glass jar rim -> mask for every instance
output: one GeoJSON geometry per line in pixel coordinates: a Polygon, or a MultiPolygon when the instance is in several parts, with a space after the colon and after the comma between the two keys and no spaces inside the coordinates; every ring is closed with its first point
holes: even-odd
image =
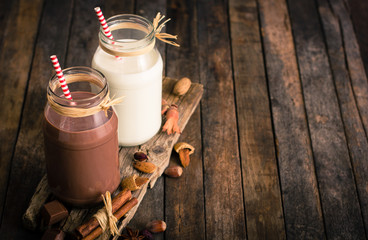
{"type": "MultiPolygon", "coordinates": [[[[92,102],[99,102],[96,100],[102,100],[108,93],[107,89],[108,85],[105,76],[101,72],[96,69],[84,66],[74,66],[62,70],[63,74],[68,85],[68,77],[74,74],[79,74],[92,77],[96,80],[95,84],[101,88],[96,95],[89,97],[78,99],[69,100],[64,97],[64,95],[60,96],[54,92],[57,88],[57,85],[59,85],[59,81],[56,73],[49,79],[47,91],[50,96],[55,100],[55,102],[63,106],[70,107],[79,107],[71,102],[77,103],[92,102]],[[100,81],[101,85],[96,84],[97,81],[100,81]]],[[[71,81],[74,82],[90,82],[86,81],[80,80],[82,81],[71,81]]],[[[83,77],[80,78],[83,79],[83,77]]]]}
{"type": "Polygon", "coordinates": [[[123,26],[136,26],[136,29],[146,33],[144,37],[140,39],[135,39],[135,41],[127,42],[129,41],[122,41],[122,39],[116,39],[112,40],[106,36],[102,27],[100,25],[99,34],[100,44],[105,44],[109,47],[113,47],[121,51],[135,51],[146,47],[151,44],[155,39],[155,30],[152,22],[144,17],[138,15],[132,14],[118,14],[120,15],[115,15],[107,19],[106,22],[109,27],[111,32],[120,29],[129,28],[123,26]]]}

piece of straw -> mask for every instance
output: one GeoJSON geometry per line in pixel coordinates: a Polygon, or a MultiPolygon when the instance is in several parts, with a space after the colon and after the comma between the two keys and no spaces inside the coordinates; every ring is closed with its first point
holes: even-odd
{"type": "Polygon", "coordinates": [[[66,81],[59,63],[58,59],[56,55],[53,55],[49,57],[51,60],[57,76],[61,85],[62,90],[65,97],[66,98],[70,100],[72,100],[72,97],[68,87],[66,81]]]}

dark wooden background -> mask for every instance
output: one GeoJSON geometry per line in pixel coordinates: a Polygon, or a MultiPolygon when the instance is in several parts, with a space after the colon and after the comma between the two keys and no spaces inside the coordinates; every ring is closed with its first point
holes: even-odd
{"type": "MultiPolygon", "coordinates": [[[[179,35],[180,48],[158,44],[165,63],[165,75],[176,78],[185,76],[203,84],[205,90],[201,104],[193,116],[180,139],[197,147],[191,163],[180,179],[160,178],[154,189],[149,190],[130,226],[141,229],[152,219],[164,219],[168,226],[166,233],[156,235],[157,239],[366,239],[368,228],[368,85],[367,81],[368,63],[368,2],[356,0],[231,0],[227,1],[207,0],[159,0],[155,1],[133,0],[110,0],[106,1],[88,0],[1,0],[0,5],[0,101],[1,105],[0,124],[0,239],[40,239],[41,233],[28,232],[21,225],[21,217],[45,169],[41,125],[43,108],[46,102],[46,83],[54,72],[48,56],[57,54],[63,68],[79,65],[89,66],[98,42],[98,22],[92,8],[100,5],[106,17],[122,13],[136,13],[152,20],[158,10],[173,20],[167,24],[166,32],[179,35]]],[[[174,154],[171,161],[178,161],[174,154]]]]}

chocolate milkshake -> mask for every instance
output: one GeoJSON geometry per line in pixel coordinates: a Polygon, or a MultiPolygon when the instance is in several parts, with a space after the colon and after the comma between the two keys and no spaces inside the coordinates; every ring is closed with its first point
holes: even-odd
{"type": "MultiPolygon", "coordinates": [[[[75,206],[86,206],[101,202],[101,195],[107,191],[114,192],[118,186],[120,181],[118,154],[118,142],[117,129],[118,123],[116,115],[111,107],[106,111],[99,111],[89,116],[73,117],[62,115],[50,106],[50,102],[46,105],[44,113],[45,120],[43,125],[45,146],[45,152],[49,187],[56,197],[65,202],[75,206]]],[[[52,99],[56,99],[56,104],[60,103],[61,108],[77,108],[91,110],[89,109],[98,105],[107,93],[107,87],[99,86],[91,86],[90,91],[75,91],[80,89],[80,86],[73,86],[73,83],[69,85],[73,99],[73,101],[63,99],[62,95],[58,95],[57,90],[52,91],[52,85],[49,89],[48,94],[55,94],[52,99]]],[[[74,78],[74,83],[81,81],[90,80],[91,75],[95,78],[99,77],[99,72],[92,71],[87,73],[88,77],[81,74],[74,78]]],[[[68,68],[64,72],[67,82],[71,75],[76,76],[73,72],[68,75],[68,68]]]]}

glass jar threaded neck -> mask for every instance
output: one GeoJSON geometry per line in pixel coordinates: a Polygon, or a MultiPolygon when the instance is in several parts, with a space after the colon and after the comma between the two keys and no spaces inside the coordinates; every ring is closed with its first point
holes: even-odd
{"type": "Polygon", "coordinates": [[[83,93],[87,93],[81,98],[73,98],[73,100],[69,100],[65,98],[62,92],[61,86],[57,77],[56,74],[50,78],[47,90],[48,98],[52,99],[54,103],[66,108],[85,108],[87,109],[100,104],[103,99],[107,96],[108,92],[108,88],[106,79],[102,73],[97,70],[88,67],[78,66],[76,67],[71,67],[63,70],[63,73],[72,96],[73,96],[73,92],[83,93]]]}
{"type": "Polygon", "coordinates": [[[104,33],[102,26],[100,27],[99,36],[99,43],[101,48],[106,52],[112,55],[125,57],[126,56],[135,56],[140,55],[154,48],[155,42],[155,31],[152,22],[143,17],[137,15],[129,14],[120,14],[107,19],[107,23],[112,34],[114,39],[108,38],[104,33]]]}

